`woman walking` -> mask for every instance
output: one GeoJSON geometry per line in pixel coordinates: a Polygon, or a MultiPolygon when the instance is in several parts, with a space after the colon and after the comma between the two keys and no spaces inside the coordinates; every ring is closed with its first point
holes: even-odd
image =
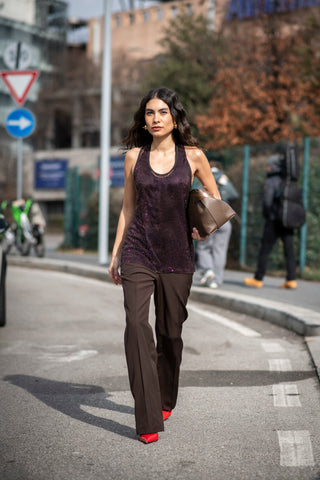
{"type": "Polygon", "coordinates": [[[115,284],[122,284],[126,314],[125,349],[130,386],[135,402],[136,430],[140,440],[146,444],[158,440],[158,433],[164,430],[164,422],[170,415],[176,404],[183,344],[182,339],[182,325],[187,317],[186,306],[190,291],[194,269],[193,240],[202,240],[197,230],[190,231],[187,218],[187,202],[194,175],[215,198],[220,196],[208,162],[196,139],[192,136],[184,108],[174,91],[162,87],[151,91],[142,99],[125,142],[127,150],[125,161],[125,183],[123,205],[120,215],[109,271],[110,277],[115,284]],[[155,323],[156,345],[154,341],[152,328],[149,323],[149,306],[152,293],[154,297],[156,319],[155,323]]]}

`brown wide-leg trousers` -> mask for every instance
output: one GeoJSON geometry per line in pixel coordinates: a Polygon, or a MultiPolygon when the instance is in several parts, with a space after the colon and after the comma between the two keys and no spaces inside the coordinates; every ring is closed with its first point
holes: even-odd
{"type": "Polygon", "coordinates": [[[181,336],[182,332],[182,325],[188,315],[186,308],[192,282],[192,274],[157,273],[141,265],[135,264],[127,264],[122,266],[121,276],[124,295],[124,304],[126,313],[125,348],[131,392],[134,398],[135,405],[136,430],[139,435],[164,431],[162,410],[170,411],[175,407],[178,393],[179,374],[182,355],[183,344],[181,336]],[[153,293],[155,306],[155,329],[157,345],[155,346],[152,327],[149,322],[149,316],[150,298],[153,293]]]}

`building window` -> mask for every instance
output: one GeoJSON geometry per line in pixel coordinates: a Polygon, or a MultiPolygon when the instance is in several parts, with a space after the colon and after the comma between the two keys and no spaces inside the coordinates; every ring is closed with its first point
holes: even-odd
{"type": "Polygon", "coordinates": [[[121,26],[121,17],[120,15],[116,15],[116,26],[119,27],[121,26]]]}
{"type": "Polygon", "coordinates": [[[133,25],[135,22],[135,17],[133,13],[130,13],[129,16],[129,21],[130,25],[133,25]]]}
{"type": "Polygon", "coordinates": [[[163,18],[163,10],[160,8],[158,8],[157,11],[157,18],[158,20],[162,20],[163,18]]]}
{"type": "Polygon", "coordinates": [[[143,12],[143,22],[146,23],[149,21],[149,12],[145,10],[143,12]]]}
{"type": "Polygon", "coordinates": [[[192,6],[189,2],[186,6],[186,11],[188,15],[192,15],[193,11],[192,6]]]}
{"type": "Polygon", "coordinates": [[[176,18],[178,13],[177,7],[176,6],[172,6],[171,9],[172,18],[176,18]]]}

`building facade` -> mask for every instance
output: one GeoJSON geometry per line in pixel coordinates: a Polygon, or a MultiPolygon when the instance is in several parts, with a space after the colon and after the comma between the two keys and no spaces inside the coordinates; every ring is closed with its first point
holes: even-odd
{"type": "MultiPolygon", "coordinates": [[[[0,71],[29,70],[39,70],[39,76],[30,89],[23,107],[34,113],[40,92],[55,76],[60,82],[63,77],[67,26],[67,5],[64,1],[56,0],[12,0],[0,3],[0,71]],[[22,53],[21,62],[15,62],[14,57],[19,48],[22,53]]],[[[0,186],[3,192],[9,178],[15,176],[17,145],[16,140],[8,134],[5,127],[8,114],[18,107],[4,82],[0,80],[0,186]]],[[[36,135],[32,135],[23,141],[23,148],[24,152],[32,151],[36,144],[36,135]]]]}
{"type": "MultiPolygon", "coordinates": [[[[127,55],[135,60],[147,60],[153,58],[162,52],[162,48],[160,42],[165,30],[168,26],[171,19],[173,19],[182,14],[191,15],[191,14],[200,15],[210,19],[214,30],[219,27],[221,16],[218,12],[221,11],[221,2],[226,5],[226,1],[221,0],[217,2],[213,0],[182,0],[162,3],[154,6],[139,9],[116,12],[112,16],[111,29],[112,27],[112,53],[113,59],[125,51],[127,55]]],[[[96,62],[100,62],[103,48],[103,18],[93,18],[88,21],[89,30],[89,34],[87,50],[88,58],[92,59],[96,62]]]]}

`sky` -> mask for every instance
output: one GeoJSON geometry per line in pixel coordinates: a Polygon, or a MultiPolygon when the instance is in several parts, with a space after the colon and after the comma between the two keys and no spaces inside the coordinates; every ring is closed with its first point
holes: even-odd
{"type": "MultiPolygon", "coordinates": [[[[101,16],[103,13],[103,0],[64,0],[69,4],[69,8],[68,15],[70,17],[83,18],[83,19],[91,17],[101,16]]],[[[112,1],[116,4],[117,2],[112,1]]]]}
{"type": "MultiPolygon", "coordinates": [[[[84,19],[83,20],[90,18],[99,17],[103,15],[104,11],[104,4],[105,0],[63,0],[69,4],[68,18],[84,19]]],[[[86,43],[88,38],[88,30],[86,26],[72,31],[68,32],[68,43],[86,43]]],[[[123,5],[130,5],[129,0],[107,0],[112,2],[112,12],[121,11],[123,5]]],[[[149,6],[158,2],[149,0],[144,3],[143,1],[135,0],[134,4],[138,8],[144,5],[149,6]]]]}
{"type": "MultiPolygon", "coordinates": [[[[103,15],[104,5],[104,0],[65,0],[69,5],[69,17],[74,17],[83,19],[95,17],[103,15]]],[[[119,0],[108,0],[112,2],[113,11],[121,11],[121,4],[129,4],[128,0],[123,1],[119,0]]],[[[135,1],[136,6],[144,2],[135,1]]],[[[152,2],[145,2],[150,6],[152,2]]]]}

